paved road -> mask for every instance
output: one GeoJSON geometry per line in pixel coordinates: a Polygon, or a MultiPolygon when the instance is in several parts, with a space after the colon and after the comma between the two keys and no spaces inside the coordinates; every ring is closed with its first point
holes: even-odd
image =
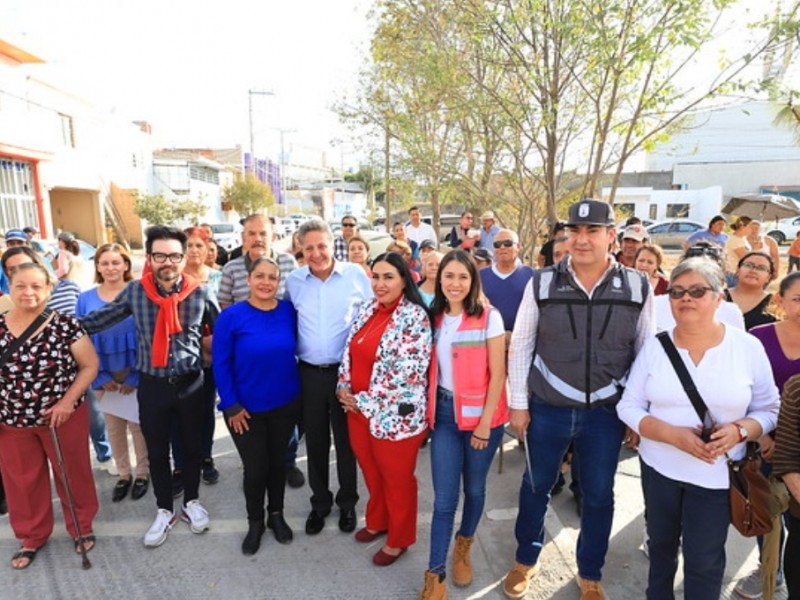
{"type": "MultiPolygon", "coordinates": [[[[426,566],[432,498],[428,449],[421,450],[418,471],[420,483],[420,517],[418,543],[394,565],[387,568],[374,567],[369,559],[383,541],[363,546],[337,530],[335,515],[319,536],[309,537],[302,530],[309,508],[309,487],[287,491],[286,517],[296,536],[292,545],[280,546],[268,531],[261,549],[254,557],[243,557],[239,548],[246,529],[240,463],[222,422],[218,420],[214,455],[221,472],[220,482],[213,486],[201,485],[201,499],[212,515],[211,530],[202,535],[194,535],[180,522],[160,549],[145,549],[141,538],[154,515],[155,505],[152,493],[138,501],[109,502],[115,478],[97,468],[94,475],[102,506],[94,527],[99,542],[90,555],[94,568],[85,572],[65,530],[58,505],[55,534],[27,571],[12,571],[7,561],[18,546],[5,517],[0,518],[0,557],[5,557],[1,599],[186,598],[343,599],[413,599],[418,594],[426,566]]],[[[450,589],[452,599],[502,598],[501,581],[514,553],[513,530],[520,473],[525,463],[515,441],[507,437],[504,471],[499,474],[497,458],[489,478],[486,511],[474,548],[475,581],[468,589],[450,589]]],[[[642,598],[648,563],[641,551],[642,508],[637,457],[623,450],[617,478],[617,511],[604,578],[609,598],[628,600],[642,598]]],[[[576,600],[574,550],[578,521],[572,496],[566,490],[555,499],[546,523],[550,540],[542,554],[542,569],[527,597],[534,599],[576,600]]],[[[726,584],[729,591],[737,577],[755,566],[754,543],[730,532],[726,584]]],[[[358,510],[363,524],[364,492],[358,510]]]]}

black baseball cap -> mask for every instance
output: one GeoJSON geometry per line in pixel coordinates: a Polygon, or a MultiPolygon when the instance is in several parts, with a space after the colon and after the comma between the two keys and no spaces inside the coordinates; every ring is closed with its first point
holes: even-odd
{"type": "Polygon", "coordinates": [[[584,225],[609,226],[613,226],[615,222],[615,217],[613,209],[609,204],[603,201],[591,199],[583,199],[570,206],[567,226],[584,225]]]}

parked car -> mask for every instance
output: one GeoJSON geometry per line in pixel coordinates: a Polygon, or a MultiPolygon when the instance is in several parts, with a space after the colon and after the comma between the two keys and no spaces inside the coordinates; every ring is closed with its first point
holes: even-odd
{"type": "Polygon", "coordinates": [[[665,248],[681,248],[683,244],[689,236],[698,231],[706,229],[706,225],[692,220],[680,218],[676,218],[655,223],[646,228],[649,239],[652,243],[657,244],[665,248]]]}
{"type": "MultiPolygon", "coordinates": [[[[49,239],[33,239],[30,246],[48,262],[52,261],[58,253],[58,241],[49,239]]],[[[76,239],[80,249],[80,255],[83,260],[88,263],[93,261],[96,252],[96,248],[84,240],[76,239]]]]}
{"type": "Polygon", "coordinates": [[[210,226],[212,230],[214,238],[218,245],[223,246],[228,252],[241,245],[241,235],[242,227],[236,223],[212,223],[210,226]]]}
{"type": "Polygon", "coordinates": [[[292,234],[297,230],[297,226],[293,219],[289,218],[278,218],[277,221],[279,221],[288,235],[292,234]]]}
{"type": "Polygon", "coordinates": [[[790,242],[795,239],[798,231],[800,231],[800,217],[790,217],[788,218],[764,223],[763,228],[767,231],[767,235],[773,238],[779,245],[785,242],[790,242]]]}

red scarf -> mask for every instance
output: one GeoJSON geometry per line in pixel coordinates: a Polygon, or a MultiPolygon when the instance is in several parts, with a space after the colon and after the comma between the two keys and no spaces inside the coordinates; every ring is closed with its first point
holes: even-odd
{"type": "Polygon", "coordinates": [[[182,274],[182,288],[180,292],[164,297],[159,294],[154,275],[151,273],[141,279],[142,286],[148,298],[159,307],[153,334],[151,361],[152,366],[158,368],[167,366],[169,350],[170,336],[183,331],[178,314],[178,304],[187,298],[200,284],[197,280],[186,274],[182,274]]]}

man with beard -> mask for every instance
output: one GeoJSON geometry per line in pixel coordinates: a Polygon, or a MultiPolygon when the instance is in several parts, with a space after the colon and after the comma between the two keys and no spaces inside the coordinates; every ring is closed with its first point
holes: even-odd
{"type": "Polygon", "coordinates": [[[223,309],[233,304],[245,300],[249,297],[249,287],[247,283],[247,274],[249,265],[256,259],[262,256],[267,256],[276,261],[280,270],[280,280],[277,294],[277,298],[282,299],[285,292],[286,281],[290,273],[297,268],[297,264],[293,256],[283,253],[277,253],[271,247],[273,236],[272,224],[268,217],[256,213],[245,218],[243,225],[242,239],[243,255],[230,261],[223,267],[218,296],[219,303],[223,309]]]}
{"type": "Polygon", "coordinates": [[[138,347],[136,368],[140,373],[140,384],[137,391],[140,424],[147,446],[150,464],[150,473],[158,508],[156,517],[144,537],[145,547],[156,547],[163,543],[178,517],[174,514],[170,462],[170,433],[174,422],[181,436],[184,468],[183,473],[184,502],[180,518],[187,522],[193,533],[202,533],[208,529],[209,515],[198,499],[201,464],[201,437],[204,412],[198,409],[202,402],[203,385],[202,360],[203,347],[210,348],[212,329],[220,311],[212,293],[196,280],[184,274],[187,235],[174,227],[156,225],[147,229],[146,252],[150,270],[141,280],[132,282],[109,304],[80,319],[88,333],[96,333],[112,326],[130,315],[134,317],[138,347]]]}

